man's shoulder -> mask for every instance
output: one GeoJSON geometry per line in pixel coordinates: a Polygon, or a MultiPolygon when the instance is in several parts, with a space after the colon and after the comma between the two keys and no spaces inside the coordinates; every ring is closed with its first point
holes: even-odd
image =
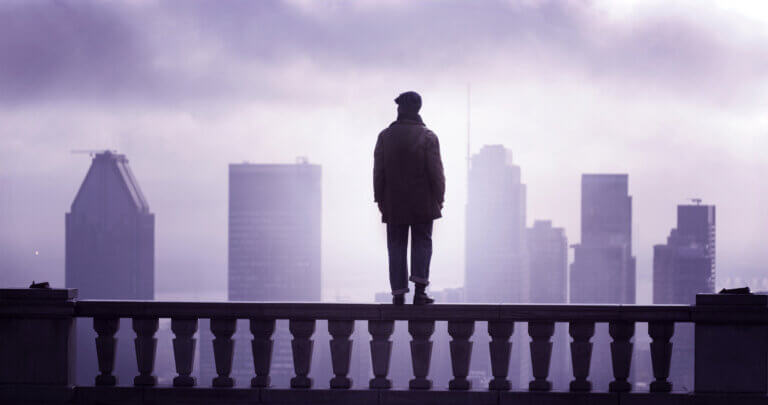
{"type": "Polygon", "coordinates": [[[436,134],[431,130],[425,126],[423,128],[423,132],[426,137],[431,141],[434,142],[438,142],[438,138],[436,134]]]}

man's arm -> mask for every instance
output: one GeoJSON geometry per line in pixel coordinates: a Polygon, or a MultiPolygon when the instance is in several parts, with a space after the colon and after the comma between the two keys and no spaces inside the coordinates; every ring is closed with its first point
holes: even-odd
{"type": "Polygon", "coordinates": [[[374,201],[379,203],[379,206],[382,202],[384,192],[385,180],[383,148],[383,131],[378,137],[374,152],[373,184],[374,186],[374,201]]]}
{"type": "Polygon", "coordinates": [[[427,168],[430,184],[433,194],[442,208],[443,205],[445,192],[445,179],[442,161],[441,158],[438,138],[435,134],[430,132],[429,141],[427,148],[426,158],[427,160],[427,168]]]}

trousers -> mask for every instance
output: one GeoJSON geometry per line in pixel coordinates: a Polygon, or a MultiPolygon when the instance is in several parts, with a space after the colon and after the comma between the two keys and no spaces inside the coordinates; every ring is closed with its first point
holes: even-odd
{"type": "Polygon", "coordinates": [[[387,224],[387,241],[389,264],[389,273],[392,295],[404,294],[409,291],[408,280],[418,284],[428,285],[430,261],[432,254],[432,235],[433,221],[417,224],[387,224]],[[409,229],[411,234],[411,274],[408,278],[407,255],[408,237],[409,229]]]}

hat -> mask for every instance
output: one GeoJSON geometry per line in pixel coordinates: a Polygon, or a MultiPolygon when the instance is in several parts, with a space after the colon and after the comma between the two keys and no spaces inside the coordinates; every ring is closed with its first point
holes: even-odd
{"type": "Polygon", "coordinates": [[[420,110],[422,103],[421,96],[417,93],[413,91],[409,91],[401,94],[394,100],[399,106],[406,110],[411,110],[417,112],[420,110]]]}

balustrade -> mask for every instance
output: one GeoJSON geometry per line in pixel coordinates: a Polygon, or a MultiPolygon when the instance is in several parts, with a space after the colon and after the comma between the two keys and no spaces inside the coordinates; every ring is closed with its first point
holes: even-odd
{"type": "MultiPolygon", "coordinates": [[[[596,323],[608,323],[613,376],[609,386],[609,392],[631,392],[630,374],[636,323],[647,321],[653,379],[644,390],[659,394],[671,392],[674,381],[669,381],[675,323],[693,321],[713,326],[711,334],[719,340],[730,321],[711,308],[697,310],[695,306],[543,305],[439,305],[395,308],[385,304],[174,303],[127,301],[75,301],[73,317],[93,318],[98,369],[94,384],[103,388],[119,384],[114,374],[116,346],[122,343],[115,336],[122,318],[130,318],[135,332],[134,346],[138,373],[132,383],[137,386],[152,387],[158,383],[154,372],[159,319],[171,318],[176,375],[172,382],[174,387],[194,387],[199,385],[192,375],[197,340],[198,319],[210,319],[210,329],[214,337],[212,343],[201,342],[200,349],[213,351],[217,376],[208,383],[218,388],[234,388],[235,382],[231,375],[235,343],[233,339],[238,319],[249,319],[252,338],[253,371],[250,387],[266,388],[271,386],[270,372],[272,361],[276,320],[287,319],[293,339],[291,343],[294,373],[290,383],[291,389],[313,389],[312,361],[316,320],[328,320],[329,345],[317,346],[329,351],[333,376],[325,387],[338,391],[387,390],[394,386],[389,375],[393,343],[391,339],[397,320],[407,321],[413,377],[407,387],[415,391],[434,389],[430,374],[433,346],[432,338],[436,322],[447,322],[452,375],[447,388],[456,393],[472,389],[470,372],[476,321],[487,322],[490,358],[482,359],[490,364],[491,376],[487,393],[510,390],[512,385],[508,378],[515,322],[527,322],[532,379],[527,387],[528,391],[548,391],[553,388],[549,376],[555,326],[557,322],[568,322],[573,379],[570,383],[570,392],[584,392],[594,390],[589,378],[596,323]],[[372,378],[365,387],[356,385],[349,376],[354,344],[355,321],[367,321],[372,378]]],[[[742,311],[733,322],[747,323],[762,334],[768,327],[768,311],[761,307],[742,311]]],[[[27,315],[14,313],[0,297],[0,320],[27,315]]],[[[9,357],[6,344],[0,351],[9,357]]],[[[8,334],[9,327],[0,332],[8,334]]]]}

